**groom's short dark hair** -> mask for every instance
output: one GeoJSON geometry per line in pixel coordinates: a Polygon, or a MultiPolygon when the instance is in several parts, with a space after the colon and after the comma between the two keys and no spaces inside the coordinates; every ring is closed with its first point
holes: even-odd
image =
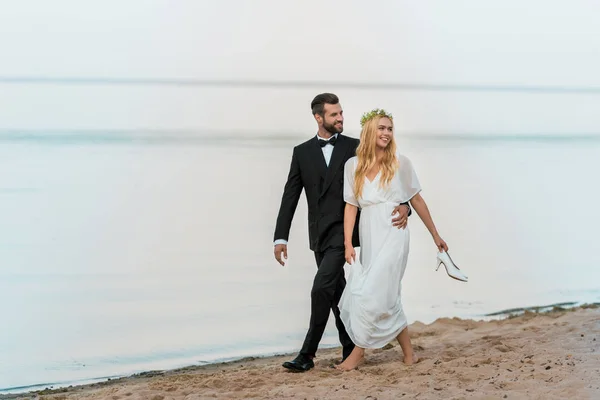
{"type": "Polygon", "coordinates": [[[311,103],[311,108],[313,115],[317,114],[323,116],[324,110],[324,104],[339,104],[339,98],[335,94],[331,93],[321,93],[314,98],[311,103]]]}

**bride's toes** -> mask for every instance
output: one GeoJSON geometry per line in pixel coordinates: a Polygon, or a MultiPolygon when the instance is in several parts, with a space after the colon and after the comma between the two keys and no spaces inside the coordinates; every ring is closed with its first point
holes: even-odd
{"type": "Polygon", "coordinates": [[[409,357],[404,357],[403,362],[407,365],[411,365],[415,364],[419,362],[419,358],[415,355],[413,355],[409,357]]]}
{"type": "Polygon", "coordinates": [[[341,364],[340,364],[333,367],[337,370],[342,371],[347,371],[347,367],[345,365],[341,364]]]}
{"type": "Polygon", "coordinates": [[[352,359],[349,357],[347,360],[336,366],[334,367],[337,369],[343,371],[350,371],[358,368],[358,366],[363,358],[360,358],[356,360],[352,359]]]}
{"type": "Polygon", "coordinates": [[[358,368],[356,367],[358,366],[343,365],[341,364],[335,367],[337,370],[344,371],[350,371],[358,368]]]}

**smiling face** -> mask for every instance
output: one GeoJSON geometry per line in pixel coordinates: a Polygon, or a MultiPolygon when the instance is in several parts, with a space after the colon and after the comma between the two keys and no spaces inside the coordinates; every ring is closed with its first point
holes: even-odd
{"type": "Polygon", "coordinates": [[[317,120],[320,126],[321,126],[328,132],[332,135],[343,132],[343,124],[344,120],[343,111],[341,106],[338,102],[338,104],[324,104],[324,111],[322,117],[319,115],[317,120]]]}
{"type": "Polygon", "coordinates": [[[381,117],[377,124],[376,139],[376,147],[381,149],[385,149],[389,145],[393,139],[393,123],[389,118],[385,117],[381,117]]]}

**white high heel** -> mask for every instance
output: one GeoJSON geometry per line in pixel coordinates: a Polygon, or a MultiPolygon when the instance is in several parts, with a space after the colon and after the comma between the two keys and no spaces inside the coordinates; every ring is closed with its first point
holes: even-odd
{"type": "Polygon", "coordinates": [[[443,263],[447,273],[451,278],[464,282],[468,282],[468,278],[454,263],[447,252],[443,251],[437,254],[438,266],[437,264],[436,271],[437,271],[440,265],[443,263]]]}

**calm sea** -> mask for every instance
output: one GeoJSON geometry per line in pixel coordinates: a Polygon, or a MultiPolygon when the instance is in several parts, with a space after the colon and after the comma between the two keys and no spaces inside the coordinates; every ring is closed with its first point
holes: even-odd
{"type": "MultiPolygon", "coordinates": [[[[301,198],[292,227],[288,266],[280,267],[272,257],[272,234],[293,145],[308,138],[268,140],[217,140],[132,137],[125,139],[99,134],[87,137],[52,136],[3,138],[0,148],[0,392],[76,383],[150,370],[170,368],[247,356],[298,350],[308,325],[310,288],[316,267],[308,246],[305,197],[301,198]]],[[[431,213],[457,264],[470,276],[468,285],[452,280],[441,271],[434,272],[436,248],[416,214],[410,219],[411,251],[403,288],[405,310],[410,322],[429,322],[444,316],[479,318],[498,310],[564,302],[600,302],[600,258],[596,230],[600,224],[600,190],[596,176],[600,168],[600,140],[467,138],[421,139],[398,137],[400,148],[415,164],[431,213]]],[[[321,345],[330,347],[338,342],[332,322],[321,345]]]]}

